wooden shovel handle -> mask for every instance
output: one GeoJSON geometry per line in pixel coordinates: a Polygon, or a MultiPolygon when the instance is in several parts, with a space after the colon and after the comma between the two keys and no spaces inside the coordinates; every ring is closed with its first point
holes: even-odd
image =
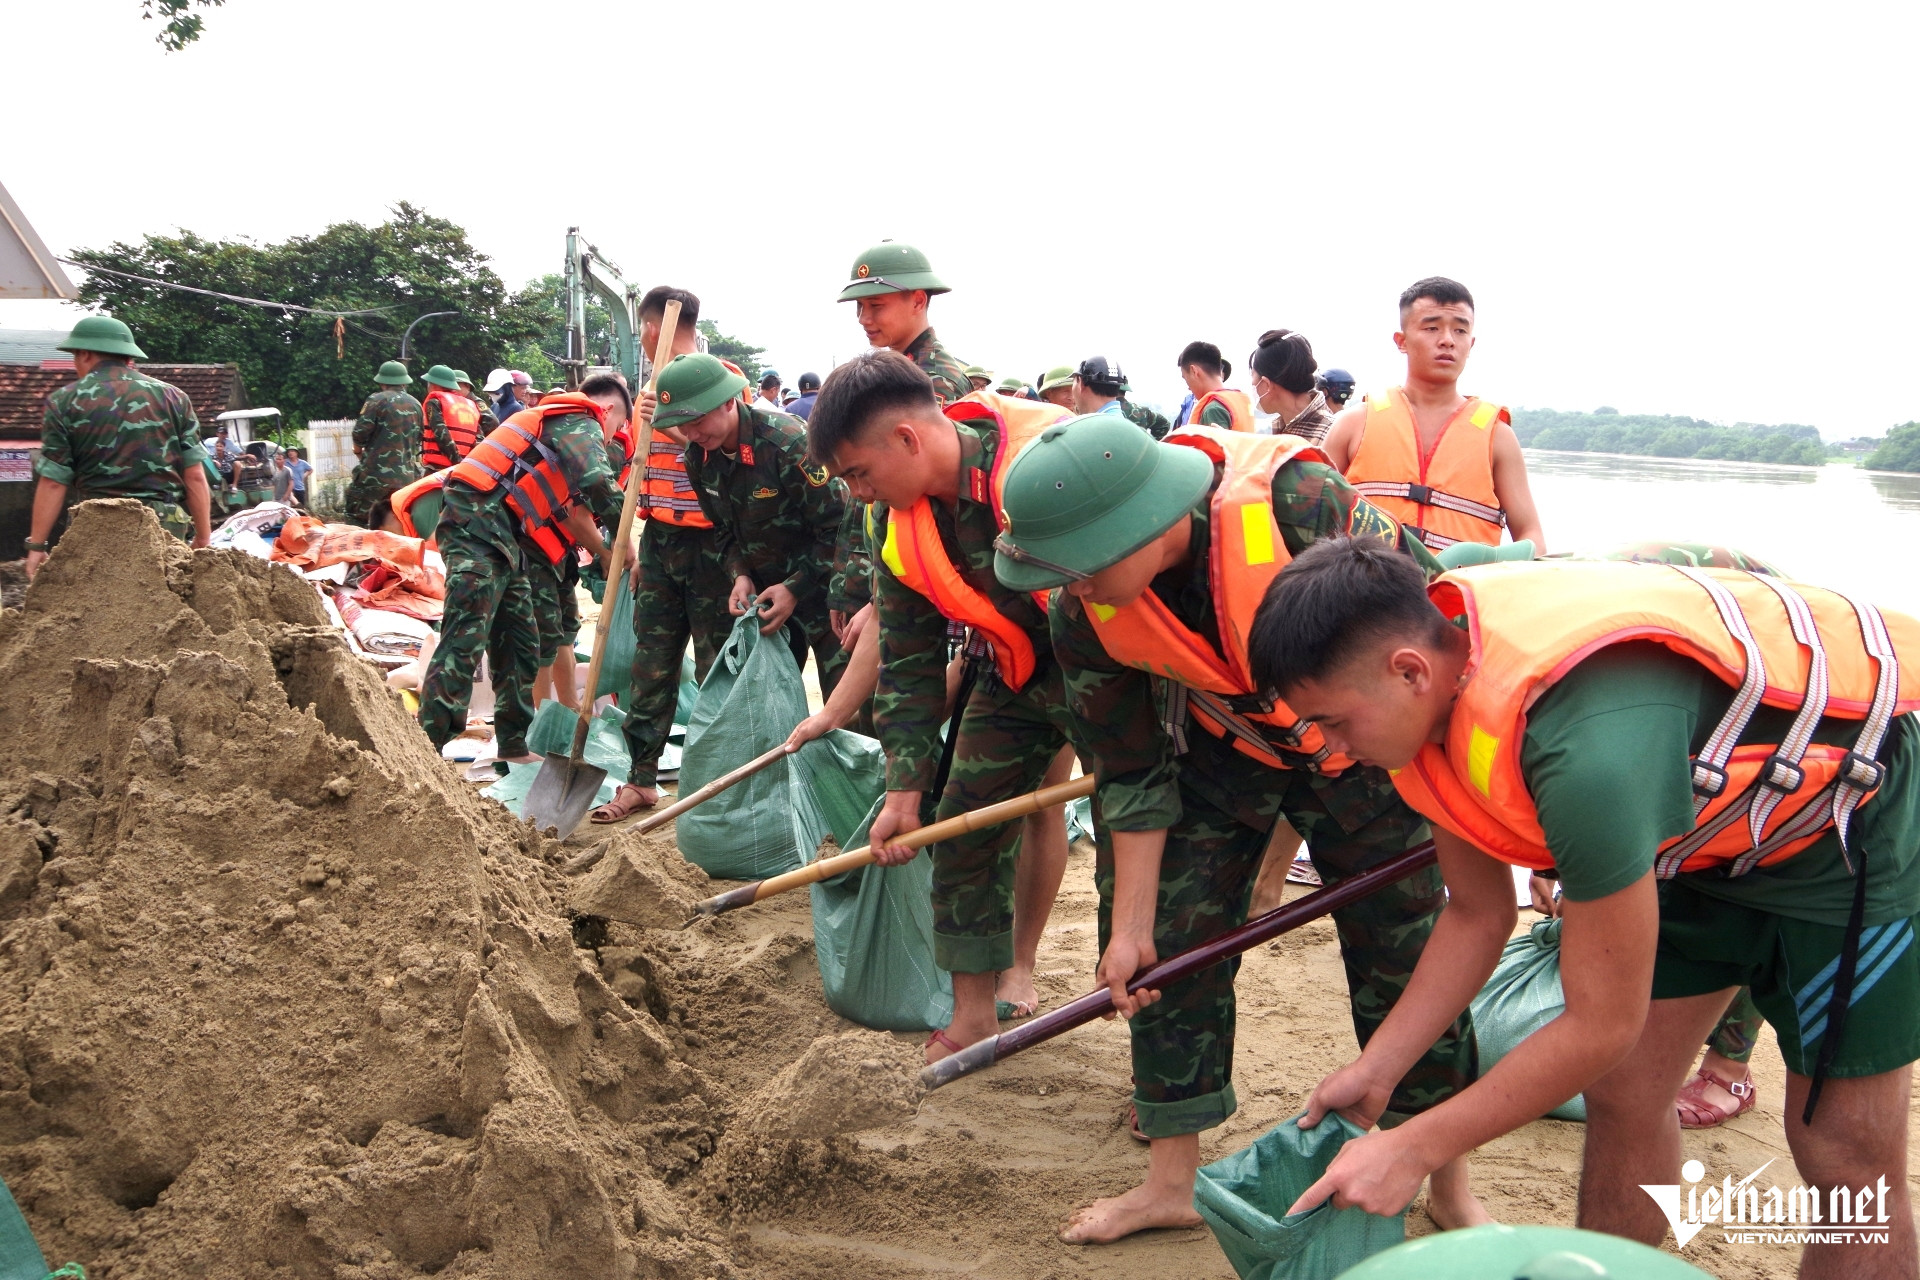
{"type": "MultiPolygon", "coordinates": [[[[617,533],[608,555],[605,598],[596,626],[594,646],[587,674],[587,704],[578,717],[569,758],[576,763],[581,760],[590,725],[592,704],[595,698],[613,610],[613,605],[625,567],[626,552],[651,445],[652,429],[650,419],[642,425],[629,471],[617,533]]],[[[665,307],[648,390],[655,390],[662,369],[670,356],[681,309],[679,301],[669,300],[665,307]]]]}
{"type": "Polygon", "coordinates": [[[645,834],[701,804],[788,755],[787,747],[783,744],[717,778],[644,819],[634,827],[635,834],[645,834]]]}
{"type": "MultiPolygon", "coordinates": [[[[1091,773],[1056,786],[1045,788],[925,826],[900,837],[897,843],[914,849],[991,826],[998,825],[1094,793],[1097,779],[1091,773]]],[[[710,915],[744,906],[801,886],[823,881],[870,864],[876,860],[870,845],[809,864],[805,867],[706,899],[694,906],[697,913],[710,915]]]]}

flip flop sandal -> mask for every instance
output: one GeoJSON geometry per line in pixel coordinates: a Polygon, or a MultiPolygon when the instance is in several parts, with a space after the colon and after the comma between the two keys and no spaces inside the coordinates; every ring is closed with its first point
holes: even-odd
{"type": "Polygon", "coordinates": [[[1140,1127],[1136,1105],[1130,1102],[1126,1114],[1126,1120],[1130,1136],[1135,1140],[1142,1143],[1150,1143],[1150,1137],[1144,1133],[1140,1127]]]}
{"type": "Polygon", "coordinates": [[[590,823],[604,825],[620,822],[636,813],[655,808],[655,803],[641,804],[638,800],[639,787],[635,784],[627,783],[621,786],[612,800],[592,810],[589,816],[590,823]],[[631,789],[637,794],[631,802],[626,799],[626,794],[631,789]]]}
{"type": "Polygon", "coordinates": [[[996,1000],[996,1018],[1000,1021],[1022,1020],[1033,1016],[1037,1011],[1037,1001],[1025,1001],[1013,1002],[996,1000]]]}
{"type": "Polygon", "coordinates": [[[1683,1129],[1704,1129],[1718,1126],[1751,1110],[1758,1103],[1753,1081],[1727,1081],[1702,1067],[1676,1094],[1676,1104],[1680,1124],[1683,1129]],[[1732,1110],[1707,1101],[1705,1096],[1708,1085],[1717,1085],[1737,1100],[1732,1110]]]}
{"type": "Polygon", "coordinates": [[[1320,875],[1310,862],[1295,859],[1290,865],[1284,877],[1287,882],[1297,884],[1319,887],[1323,884],[1320,875]]]}
{"type": "Polygon", "coordinates": [[[925,1047],[930,1047],[937,1044],[948,1050],[949,1054],[958,1054],[966,1048],[951,1037],[943,1030],[934,1030],[926,1043],[925,1047]]]}

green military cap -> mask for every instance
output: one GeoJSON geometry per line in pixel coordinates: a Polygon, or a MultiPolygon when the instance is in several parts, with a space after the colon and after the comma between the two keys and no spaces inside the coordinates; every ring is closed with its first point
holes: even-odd
{"type": "Polygon", "coordinates": [[[473,380],[464,370],[454,370],[453,375],[456,383],[470,388],[473,384],[473,380]]]}
{"type": "Polygon", "coordinates": [[[1160,443],[1120,414],[1083,415],[1048,429],[1009,466],[1004,483],[1005,532],[996,541],[995,573],[1007,588],[1020,591],[1043,590],[1088,577],[1138,551],[1174,525],[1210,490],[1214,474],[1212,459],[1195,448],[1160,443]]]}
{"type": "Polygon", "coordinates": [[[1015,374],[1002,380],[995,389],[998,393],[1008,395],[1016,395],[1028,385],[1015,374]]]}
{"type": "Polygon", "coordinates": [[[968,378],[979,377],[991,381],[994,375],[982,366],[975,365],[965,367],[964,373],[968,378]]]}
{"type": "Polygon", "coordinates": [[[409,386],[413,380],[403,362],[396,360],[390,360],[383,363],[373,380],[377,383],[392,386],[409,386]]]}
{"type": "Polygon", "coordinates": [[[441,363],[430,367],[423,377],[424,382],[450,390],[457,389],[458,384],[453,370],[441,363]]]}
{"type": "Polygon", "coordinates": [[[1042,375],[1037,390],[1043,392],[1071,385],[1075,374],[1074,366],[1064,365],[1051,368],[1042,375]]]}
{"type": "Polygon", "coordinates": [[[89,316],[81,319],[74,326],[68,338],[58,349],[65,351],[84,351],[125,356],[145,360],[147,354],[137,346],[127,325],[116,318],[105,316],[89,316]]]}
{"type": "Polygon", "coordinates": [[[734,399],[748,384],[747,379],[733,372],[719,358],[703,353],[677,355],[660,374],[657,390],[658,405],[655,412],[654,427],[660,428],[677,426],[697,419],[734,399]]]}
{"type": "Polygon", "coordinates": [[[1455,543],[1436,553],[1436,558],[1443,567],[1449,570],[1496,562],[1515,561],[1531,561],[1536,554],[1532,540],[1521,540],[1497,546],[1465,541],[1455,543]]]}
{"type": "Polygon", "coordinates": [[[885,240],[863,253],[854,264],[849,282],[840,293],[838,302],[889,293],[922,290],[932,295],[951,291],[934,273],[925,254],[909,245],[885,240]]]}

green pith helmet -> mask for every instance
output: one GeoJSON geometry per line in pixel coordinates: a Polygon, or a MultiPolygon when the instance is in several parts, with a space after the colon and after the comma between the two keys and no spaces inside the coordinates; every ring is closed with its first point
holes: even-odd
{"type": "Polygon", "coordinates": [[[966,367],[964,373],[969,379],[979,377],[990,383],[993,381],[994,375],[984,367],[975,365],[966,367]]]}
{"type": "Polygon", "coordinates": [[[441,363],[430,367],[423,376],[423,380],[428,383],[449,390],[457,390],[458,384],[453,370],[441,363]]]}
{"type": "Polygon", "coordinates": [[[463,370],[454,370],[453,375],[456,383],[470,390],[473,384],[472,378],[463,370]]]}
{"type": "Polygon", "coordinates": [[[1042,393],[1052,390],[1071,385],[1075,371],[1073,366],[1064,365],[1051,368],[1044,373],[1036,390],[1042,393]]]}
{"type": "Polygon", "coordinates": [[[83,351],[124,356],[137,359],[146,359],[146,353],[137,346],[127,325],[116,318],[105,316],[90,316],[80,319],[74,326],[68,338],[58,349],[71,352],[83,351]]]}
{"type": "Polygon", "coordinates": [[[1210,490],[1214,473],[1211,458],[1194,448],[1160,443],[1118,414],[1084,415],[1048,429],[1013,460],[1004,481],[1005,533],[996,543],[995,573],[1007,588],[1019,591],[1043,590],[1096,573],[1134,553],[1173,526],[1210,490]]]}
{"type": "Polygon", "coordinates": [[[718,358],[704,352],[676,356],[660,374],[657,391],[658,403],[654,419],[655,428],[673,427],[693,421],[734,399],[748,384],[747,379],[733,372],[718,358]]]}
{"type": "Polygon", "coordinates": [[[408,386],[413,381],[404,363],[397,360],[390,360],[383,363],[373,380],[379,384],[391,386],[408,386]]]}
{"type": "Polygon", "coordinates": [[[1017,395],[1028,385],[1015,374],[1002,380],[994,389],[999,393],[1005,395],[1017,395]]]}
{"type": "Polygon", "coordinates": [[[864,252],[853,265],[849,282],[838,295],[841,302],[888,293],[922,290],[931,295],[951,291],[935,274],[925,254],[909,245],[891,241],[885,241],[864,252]]]}

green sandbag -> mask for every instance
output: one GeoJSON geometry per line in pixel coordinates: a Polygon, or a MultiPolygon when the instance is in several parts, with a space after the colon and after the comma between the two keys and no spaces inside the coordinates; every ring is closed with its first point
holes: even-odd
{"type": "MultiPolygon", "coordinates": [[[[894,1031],[931,1031],[949,1024],[953,1009],[951,975],[934,965],[930,854],[923,850],[906,864],[889,867],[872,865],[811,887],[816,956],[827,1003],[838,1014],[869,1028],[894,1031]]],[[[868,827],[884,802],[883,760],[877,742],[838,730],[833,736],[871,748],[871,806],[851,831],[833,830],[843,849],[866,844],[868,827]]],[[[862,779],[867,773],[847,768],[841,779],[862,779]]]]}
{"type": "Polygon", "coordinates": [[[1572,1228],[1492,1224],[1461,1230],[1440,1232],[1390,1248],[1344,1274],[1339,1280],[1484,1280],[1488,1277],[1575,1277],[1586,1280],[1709,1280],[1710,1274],[1660,1250],[1616,1236],[1572,1228]]]}
{"type": "MultiPolygon", "coordinates": [[[[1564,1012],[1565,1004],[1560,975],[1560,919],[1549,919],[1534,924],[1528,934],[1509,940],[1487,984],[1470,1004],[1477,1045],[1480,1074],[1484,1075],[1528,1036],[1564,1012]]],[[[1578,1095],[1547,1114],[1555,1119],[1585,1121],[1584,1098],[1578,1095]]]]}
{"type": "MultiPolygon", "coordinates": [[[[624,716],[617,708],[608,707],[592,720],[582,754],[585,763],[605,770],[618,781],[625,781],[630,768],[631,759],[622,730],[624,716]]],[[[535,754],[569,756],[579,715],[556,699],[547,699],[537,709],[527,735],[528,749],[535,754]]]]}
{"type": "Polygon", "coordinates": [[[43,1280],[49,1269],[30,1228],[8,1189],[0,1182],[0,1280],[43,1280]]]}
{"type": "MultiPolygon", "coordinates": [[[[688,726],[678,785],[684,795],[780,745],[808,712],[801,673],[783,636],[761,637],[756,614],[751,609],[738,620],[703,682],[688,726]]],[[[792,759],[776,762],[677,819],[675,832],[682,855],[717,879],[764,879],[796,868],[813,855],[813,845],[802,848],[792,810],[792,759]]]]}
{"type": "Polygon", "coordinates": [[[1300,1215],[1286,1216],[1286,1210],[1325,1172],[1342,1146],[1365,1132],[1337,1114],[1329,1114],[1312,1130],[1299,1129],[1296,1116],[1269,1130],[1249,1147],[1199,1169],[1195,1187],[1195,1207],[1211,1227],[1220,1246],[1242,1280],[1327,1280],[1404,1240],[1404,1212],[1387,1218],[1356,1208],[1337,1210],[1328,1202],[1300,1215]]]}
{"type": "MultiPolygon", "coordinates": [[[[538,763],[509,764],[507,776],[482,790],[480,795],[499,801],[517,817],[524,817],[523,808],[524,802],[542,766],[538,763]]],[[[624,774],[617,776],[609,774],[594,797],[593,808],[611,802],[624,778],[624,774]]]]}
{"type": "Polygon", "coordinates": [[[1067,804],[1066,809],[1067,836],[1070,844],[1084,838],[1090,840],[1095,839],[1095,829],[1092,815],[1092,796],[1083,796],[1067,804]]]}
{"type": "Polygon", "coordinates": [[[607,650],[600,668],[596,690],[593,695],[595,699],[611,694],[617,697],[623,706],[628,704],[636,640],[633,617],[633,597],[629,578],[623,574],[615,595],[606,638],[607,650]]]}

